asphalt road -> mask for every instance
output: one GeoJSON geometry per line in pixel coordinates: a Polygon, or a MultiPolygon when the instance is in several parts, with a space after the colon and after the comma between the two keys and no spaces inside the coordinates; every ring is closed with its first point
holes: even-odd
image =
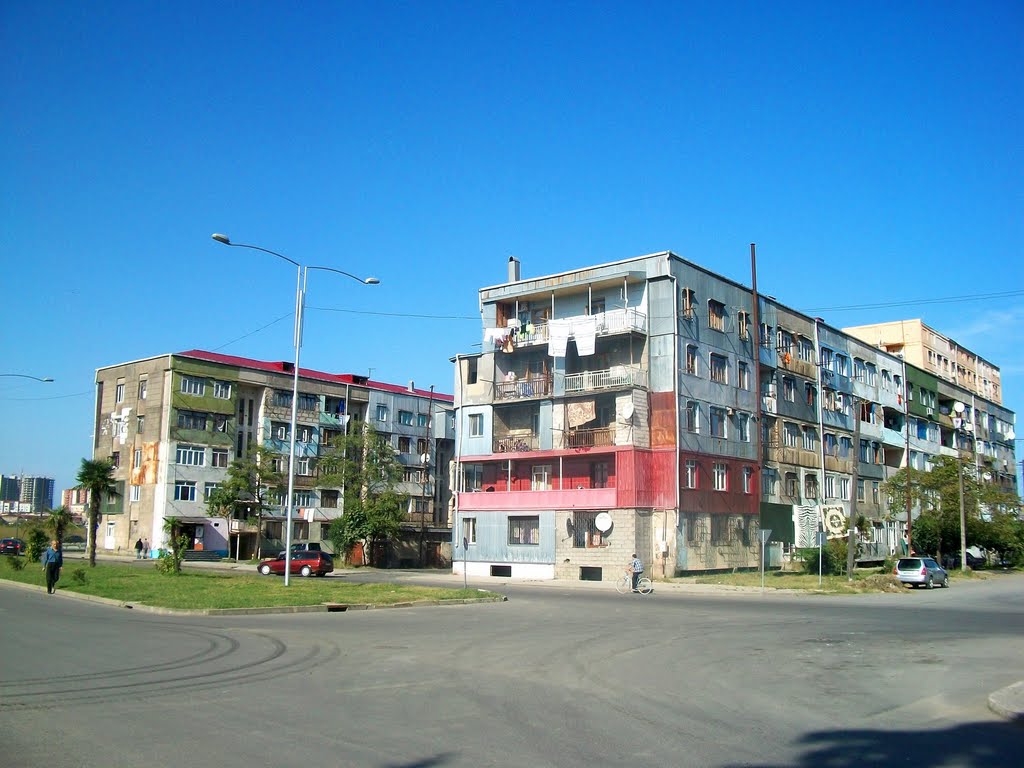
{"type": "Polygon", "coordinates": [[[208,618],[161,616],[0,585],[0,764],[7,766],[98,766],[363,766],[397,768],[484,766],[1006,766],[1020,764],[1024,729],[1000,720],[985,707],[989,692],[1024,678],[1024,576],[1008,575],[944,590],[838,597],[660,589],[650,597],[616,594],[610,585],[503,584],[508,603],[331,613],[208,618]]]}

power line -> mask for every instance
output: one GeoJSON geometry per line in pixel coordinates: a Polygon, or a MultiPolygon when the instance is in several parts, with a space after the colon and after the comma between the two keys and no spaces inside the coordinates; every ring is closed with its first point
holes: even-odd
{"type": "Polygon", "coordinates": [[[268,328],[286,318],[293,316],[293,313],[289,312],[281,316],[261,327],[214,348],[212,351],[218,351],[222,349],[268,328]]]}
{"type": "Polygon", "coordinates": [[[319,307],[307,307],[307,309],[313,309],[323,311],[365,315],[371,315],[393,317],[425,319],[448,320],[480,320],[479,316],[467,316],[437,315],[406,313],[379,312],[377,311],[344,309],[340,308],[319,307]]]}
{"type": "Polygon", "coordinates": [[[993,293],[955,296],[931,299],[923,299],[902,301],[827,307],[814,307],[800,310],[806,312],[838,311],[849,310],[874,309],[891,307],[963,302],[1001,298],[1007,298],[1024,295],[1024,290],[993,293]]]}

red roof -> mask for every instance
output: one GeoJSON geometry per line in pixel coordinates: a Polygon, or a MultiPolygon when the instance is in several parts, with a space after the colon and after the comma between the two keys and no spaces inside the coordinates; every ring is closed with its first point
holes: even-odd
{"type": "MultiPolygon", "coordinates": [[[[429,398],[431,394],[429,390],[417,389],[410,390],[405,386],[373,381],[355,374],[334,374],[300,367],[300,378],[340,384],[349,384],[397,394],[411,394],[429,398]]],[[[174,354],[176,356],[196,359],[243,368],[292,375],[294,365],[290,362],[270,362],[200,350],[191,350],[174,354]]],[[[433,399],[444,402],[454,402],[454,396],[434,391],[433,399]]]]}

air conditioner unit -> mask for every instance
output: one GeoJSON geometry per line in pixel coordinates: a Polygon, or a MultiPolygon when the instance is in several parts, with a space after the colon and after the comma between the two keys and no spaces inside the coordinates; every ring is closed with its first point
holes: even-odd
{"type": "Polygon", "coordinates": [[[931,408],[927,408],[926,410],[926,414],[929,418],[934,416],[934,410],[931,408]]]}

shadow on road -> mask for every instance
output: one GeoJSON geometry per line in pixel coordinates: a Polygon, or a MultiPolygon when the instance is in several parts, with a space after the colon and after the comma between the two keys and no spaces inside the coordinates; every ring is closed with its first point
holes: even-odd
{"type": "MultiPolygon", "coordinates": [[[[882,766],[912,763],[933,768],[944,766],[959,766],[985,768],[1018,764],[1024,747],[1024,731],[1018,723],[980,722],[960,725],[945,729],[925,731],[877,730],[841,730],[812,732],[799,741],[806,749],[796,761],[784,765],[811,768],[861,768],[868,765],[882,766]]],[[[776,764],[766,761],[755,768],[782,768],[782,764],[776,764]]],[[[738,768],[737,764],[729,764],[723,768],[738,768]]]]}

